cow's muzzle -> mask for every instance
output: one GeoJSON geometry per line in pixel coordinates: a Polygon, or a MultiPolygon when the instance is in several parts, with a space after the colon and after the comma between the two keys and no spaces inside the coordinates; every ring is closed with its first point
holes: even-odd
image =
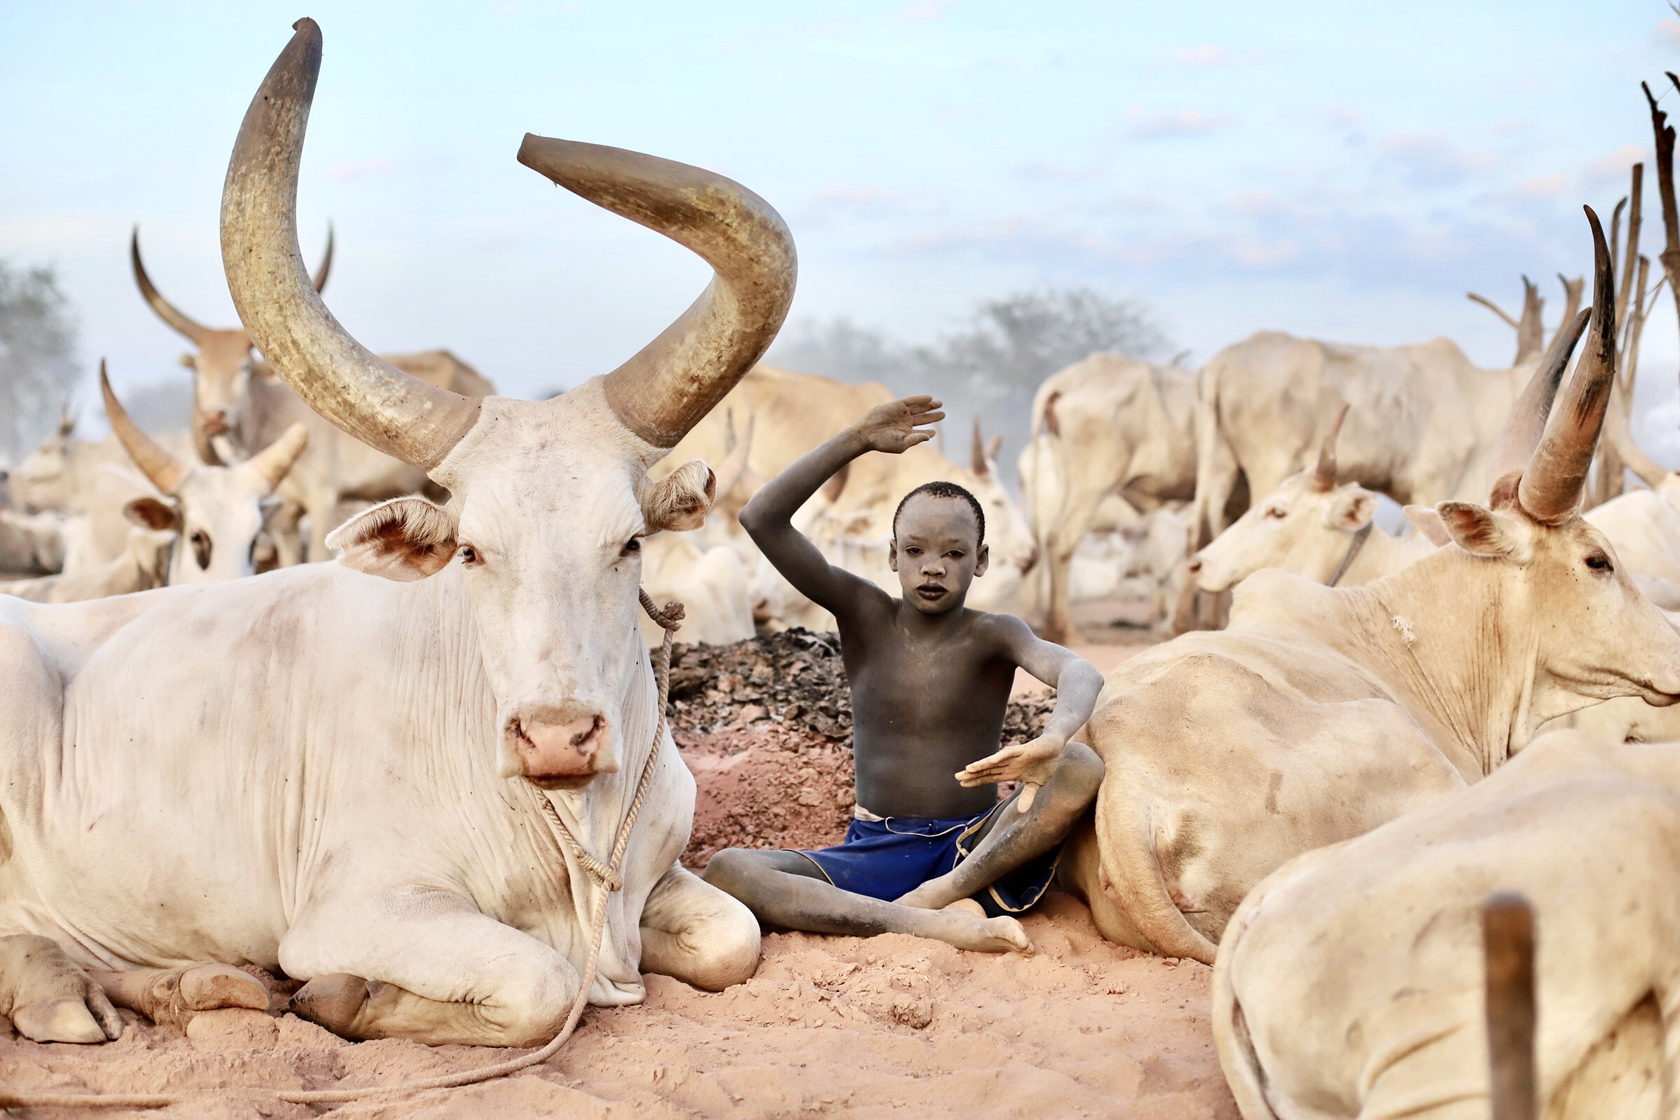
{"type": "Polygon", "coordinates": [[[523,776],[541,787],[551,789],[575,789],[587,784],[596,774],[617,771],[617,760],[610,748],[611,730],[604,716],[596,711],[575,711],[558,715],[509,719],[504,731],[523,776]]]}

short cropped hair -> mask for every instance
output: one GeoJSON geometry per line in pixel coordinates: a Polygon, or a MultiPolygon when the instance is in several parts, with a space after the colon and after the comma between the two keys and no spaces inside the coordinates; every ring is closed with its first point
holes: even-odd
{"type": "Polygon", "coordinates": [[[985,545],[985,516],[981,504],[969,490],[953,482],[937,480],[920,485],[905,495],[895,511],[892,522],[893,537],[896,541],[898,520],[905,506],[912,497],[925,494],[932,497],[965,500],[974,512],[978,529],[977,547],[985,545]]]}

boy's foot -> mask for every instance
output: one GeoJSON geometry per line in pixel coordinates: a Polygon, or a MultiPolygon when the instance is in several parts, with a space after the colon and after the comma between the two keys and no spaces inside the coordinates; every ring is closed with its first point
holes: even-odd
{"type": "Polygon", "coordinates": [[[937,880],[930,880],[894,900],[901,905],[923,909],[941,909],[969,900],[960,898],[954,901],[947,897],[947,891],[939,885],[937,880]]]}
{"type": "Polygon", "coordinates": [[[1031,943],[1020,923],[1013,918],[1005,916],[990,918],[977,917],[959,910],[948,909],[930,912],[929,917],[936,919],[923,934],[963,949],[984,952],[1016,952],[1029,954],[1033,951],[1031,943]]]}

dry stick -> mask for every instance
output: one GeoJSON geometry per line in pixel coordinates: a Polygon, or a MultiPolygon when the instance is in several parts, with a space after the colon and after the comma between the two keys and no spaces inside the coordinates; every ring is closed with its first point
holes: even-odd
{"type": "MultiPolygon", "coordinates": [[[[548,1043],[530,1053],[478,1068],[392,1085],[323,1090],[273,1090],[248,1085],[216,1090],[219,1100],[231,1097],[310,1104],[390,1103],[394,1097],[469,1085],[503,1077],[541,1063],[552,1057],[576,1030],[596,975],[604,931],[608,897],[623,886],[618,871],[659,759],[659,748],[666,730],[672,636],[685,615],[681,603],[667,602],[661,611],[643,589],[638,592],[642,608],[664,631],[662,646],[654,662],[657,685],[657,716],[652,748],[607,861],[596,860],[571,834],[545,796],[540,802],[550,822],[596,884],[596,895],[591,910],[591,946],[581,977],[582,982],[563,1027],[548,1043]]],[[[119,1107],[141,1109],[167,1107],[194,1099],[190,1093],[140,1094],[23,1094],[0,1085],[0,1109],[47,1107],[72,1108],[119,1107]]]]}
{"type": "MultiPolygon", "coordinates": [[[[1659,196],[1665,233],[1665,245],[1658,257],[1676,305],[1676,314],[1680,317],[1680,211],[1676,207],[1674,179],[1674,153],[1676,136],[1674,128],[1667,124],[1667,114],[1660,109],[1647,84],[1642,81],[1641,86],[1648,103],[1654,135],[1659,196]]],[[[1667,76],[1676,88],[1680,90],[1680,79],[1668,71],[1667,76]]]]}
{"type": "Polygon", "coordinates": [[[1616,308],[1617,322],[1625,322],[1638,254],[1642,220],[1643,162],[1637,162],[1632,165],[1630,185],[1626,247],[1621,261],[1617,303],[1616,308]]]}
{"type": "Polygon", "coordinates": [[[1572,280],[1560,273],[1556,276],[1564,289],[1566,302],[1563,313],[1559,321],[1560,325],[1571,323],[1575,317],[1581,306],[1584,287],[1584,277],[1577,277],[1572,280]]]}
{"type": "Polygon", "coordinates": [[[1488,896],[1482,907],[1486,969],[1486,1011],[1492,1120],[1535,1120],[1539,1116],[1535,1044],[1537,1016],[1534,959],[1535,946],[1533,909],[1520,893],[1500,892],[1488,896]]]}
{"type": "Polygon", "coordinates": [[[1486,297],[1474,292],[1466,292],[1467,298],[1486,307],[1514,329],[1519,327],[1518,320],[1513,317],[1486,297]]]}

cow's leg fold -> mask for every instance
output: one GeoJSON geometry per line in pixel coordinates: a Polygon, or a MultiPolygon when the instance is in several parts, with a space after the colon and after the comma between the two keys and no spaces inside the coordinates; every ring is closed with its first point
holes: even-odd
{"type": "Polygon", "coordinates": [[[89,974],[114,1004],[134,1011],[157,1023],[182,1026],[198,1012],[221,1009],[250,1009],[266,1011],[269,1005],[269,991],[259,979],[231,966],[217,963],[202,963],[189,966],[118,971],[90,970],[89,974]]]}
{"type": "Polygon", "coordinates": [[[123,1031],[122,1019],[98,985],[51,938],[21,934],[0,938],[0,1011],[10,1018],[18,1033],[35,1042],[99,1043],[117,1039],[123,1031]]]}
{"type": "Polygon", "coordinates": [[[554,948],[477,911],[466,897],[439,890],[417,891],[410,889],[353,900],[340,898],[314,903],[282,941],[279,961],[289,975],[312,978],[293,996],[292,1011],[350,1039],[403,1038],[430,1044],[462,1044],[524,1047],[543,1044],[561,1028],[581,982],[576,970],[554,948]]]}
{"type": "Polygon", "coordinates": [[[704,990],[716,991],[751,978],[759,963],[761,935],[758,920],[744,904],[674,863],[654,886],[641,917],[642,970],[670,976],[704,990]]]}

